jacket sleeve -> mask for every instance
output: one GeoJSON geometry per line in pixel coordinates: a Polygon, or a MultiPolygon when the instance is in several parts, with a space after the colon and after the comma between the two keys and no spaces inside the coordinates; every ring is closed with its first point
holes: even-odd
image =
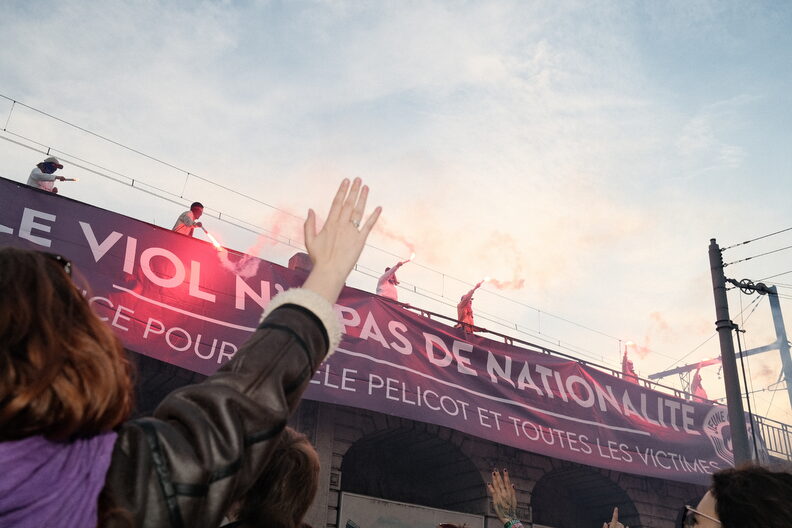
{"type": "Polygon", "coordinates": [[[268,460],[274,445],[274,439],[279,435],[320,363],[340,341],[340,327],[330,304],[311,291],[299,289],[287,291],[273,299],[258,329],[229,362],[202,383],[178,389],[166,397],[151,417],[125,423],[120,429],[107,479],[107,488],[116,505],[132,514],[135,526],[218,527],[232,501],[244,493],[260,474],[268,460]]]}

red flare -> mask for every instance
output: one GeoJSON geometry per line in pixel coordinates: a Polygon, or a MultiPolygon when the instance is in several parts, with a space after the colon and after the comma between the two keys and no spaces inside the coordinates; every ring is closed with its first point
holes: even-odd
{"type": "Polygon", "coordinates": [[[202,229],[205,233],[207,237],[210,241],[218,250],[222,250],[223,248],[221,244],[216,240],[216,238],[203,227],[202,228],[202,229]]]}

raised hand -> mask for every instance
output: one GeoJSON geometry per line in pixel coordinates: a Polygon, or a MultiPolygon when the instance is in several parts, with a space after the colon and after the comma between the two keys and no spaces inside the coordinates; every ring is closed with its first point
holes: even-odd
{"type": "Polygon", "coordinates": [[[618,507],[614,507],[611,521],[603,523],[603,528],[630,528],[625,526],[618,521],[618,507]]]}
{"type": "Polygon", "coordinates": [[[303,286],[321,295],[331,303],[335,303],[346,279],[360,256],[366,240],[381,212],[378,206],[362,225],[369,188],[363,185],[359,177],[350,185],[349,179],[344,179],[336,194],[326,221],[321,230],[317,232],[315,212],[310,208],[304,227],[306,248],[313,264],[313,269],[303,286]]]}
{"type": "Polygon", "coordinates": [[[511,520],[517,519],[516,509],[517,505],[516,493],[508,475],[508,471],[504,469],[503,476],[497,471],[493,471],[492,478],[492,483],[488,483],[488,489],[493,501],[495,512],[501,522],[505,524],[511,520]]]}

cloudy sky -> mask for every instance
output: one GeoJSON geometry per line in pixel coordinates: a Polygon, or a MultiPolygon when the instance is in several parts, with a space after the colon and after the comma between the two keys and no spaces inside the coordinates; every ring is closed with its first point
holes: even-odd
{"type": "MultiPolygon", "coordinates": [[[[482,325],[615,367],[626,340],[639,345],[632,355],[640,375],[718,355],[714,312],[706,246],[713,237],[725,246],[791,227],[792,161],[792,5],[781,2],[680,1],[676,2],[507,1],[281,2],[49,2],[4,2],[0,19],[0,93],[168,163],[158,163],[0,98],[1,136],[32,147],[36,141],[104,174],[116,173],[207,205],[210,216],[222,211],[299,246],[299,219],[310,206],[326,211],[327,198],[342,176],[361,176],[372,186],[372,202],[384,206],[383,220],[360,264],[366,270],[380,270],[415,247],[416,262],[404,268],[399,279],[419,293],[402,291],[402,300],[450,315],[459,296],[484,275],[525,285],[500,291],[489,285],[475,299],[482,325]],[[253,201],[185,174],[185,170],[249,196],[253,201]]],[[[65,195],[168,227],[184,207],[114,182],[74,165],[63,170],[82,181],[60,186],[65,195]]],[[[770,351],[748,361],[757,412],[789,423],[792,417],[786,392],[765,390],[779,378],[779,353],[770,351]]],[[[744,326],[748,349],[774,341],[768,302],[730,292],[733,319],[744,326]]],[[[283,264],[294,249],[209,217],[206,222],[227,245],[283,264]]],[[[755,280],[792,270],[792,249],[726,267],[728,276],[755,280]]],[[[0,176],[23,181],[41,154],[9,141],[0,141],[0,176]]],[[[726,251],[727,262],[792,245],[792,230],[726,251]]],[[[792,275],[776,276],[788,319],[792,319],[792,275]]],[[[711,398],[724,395],[716,366],[701,371],[711,398]]],[[[350,284],[373,291],[375,278],[355,272],[350,284]]]]}

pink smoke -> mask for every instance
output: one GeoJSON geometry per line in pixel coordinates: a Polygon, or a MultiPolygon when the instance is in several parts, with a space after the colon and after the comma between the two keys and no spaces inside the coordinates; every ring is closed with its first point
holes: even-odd
{"type": "Polygon", "coordinates": [[[378,233],[387,238],[402,243],[408,249],[410,253],[415,253],[415,245],[406,238],[406,236],[387,226],[385,220],[381,216],[375,228],[378,233]]]}
{"type": "Polygon", "coordinates": [[[660,312],[652,312],[648,315],[650,320],[641,345],[629,341],[626,345],[642,360],[652,352],[652,344],[656,338],[665,339],[672,330],[668,323],[660,312]]]}
{"type": "Polygon", "coordinates": [[[515,290],[524,287],[525,281],[524,279],[515,279],[507,281],[500,281],[496,279],[489,279],[488,283],[494,287],[499,290],[515,290]]]}

